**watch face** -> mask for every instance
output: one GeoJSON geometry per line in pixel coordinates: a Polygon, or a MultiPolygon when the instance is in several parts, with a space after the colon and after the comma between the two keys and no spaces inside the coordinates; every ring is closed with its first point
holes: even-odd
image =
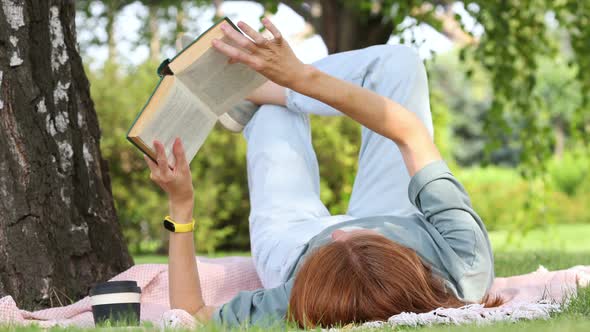
{"type": "Polygon", "coordinates": [[[171,222],[167,220],[164,220],[164,227],[168,230],[172,232],[175,232],[175,225],[171,222]]]}

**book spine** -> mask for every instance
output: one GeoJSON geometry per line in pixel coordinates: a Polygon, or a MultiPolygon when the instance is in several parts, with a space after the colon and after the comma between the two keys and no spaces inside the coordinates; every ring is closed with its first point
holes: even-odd
{"type": "Polygon", "coordinates": [[[165,76],[166,75],[174,75],[169,66],[170,60],[171,59],[166,59],[158,66],[157,71],[157,75],[161,77],[165,76]]]}

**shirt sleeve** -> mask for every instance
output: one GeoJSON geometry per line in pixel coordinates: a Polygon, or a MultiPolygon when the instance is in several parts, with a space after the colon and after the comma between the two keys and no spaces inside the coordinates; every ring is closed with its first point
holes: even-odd
{"type": "Polygon", "coordinates": [[[453,175],[444,161],[440,160],[428,164],[412,177],[409,187],[409,197],[411,201],[423,214],[427,222],[433,225],[436,230],[456,255],[453,261],[460,260],[462,267],[462,274],[458,281],[466,300],[478,301],[484,294],[493,279],[493,258],[487,232],[483,222],[473,209],[471,202],[464,188],[453,175]]]}
{"type": "Polygon", "coordinates": [[[284,325],[289,300],[289,296],[293,282],[293,278],[286,283],[275,288],[269,289],[261,289],[253,291],[245,291],[241,292],[230,301],[217,309],[213,315],[213,320],[218,324],[227,327],[242,327],[252,325],[266,327],[280,325],[284,325]]]}

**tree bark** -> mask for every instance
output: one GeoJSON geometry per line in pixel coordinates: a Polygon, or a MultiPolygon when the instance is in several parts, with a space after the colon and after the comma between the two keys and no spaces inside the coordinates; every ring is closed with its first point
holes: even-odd
{"type": "Polygon", "coordinates": [[[133,265],[123,239],[113,203],[107,165],[101,156],[99,147],[100,131],[93,103],[89,93],[89,84],[76,46],[75,9],[73,0],[26,1],[22,0],[0,0],[0,258],[0,296],[12,295],[20,307],[32,310],[48,306],[65,305],[86,295],[90,287],[97,282],[106,280],[133,265]]]}

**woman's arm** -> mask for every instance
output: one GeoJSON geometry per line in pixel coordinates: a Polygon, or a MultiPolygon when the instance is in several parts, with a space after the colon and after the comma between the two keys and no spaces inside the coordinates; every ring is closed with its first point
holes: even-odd
{"type": "Polygon", "coordinates": [[[292,89],[300,93],[321,101],[346,114],[364,126],[394,141],[400,150],[409,173],[411,177],[419,170],[433,161],[442,159],[426,127],[416,115],[397,103],[372,91],[328,75],[310,66],[306,66],[306,72],[301,80],[295,82],[292,89]]]}
{"type": "Polygon", "coordinates": [[[407,168],[411,176],[430,162],[442,159],[426,128],[417,116],[394,101],[363,88],[331,76],[299,61],[274,25],[266,17],[262,23],[275,37],[268,41],[245,23],[239,21],[238,25],[253,41],[247,38],[227,25],[222,26],[225,35],[235,41],[240,48],[234,47],[220,40],[214,40],[213,44],[215,48],[229,57],[231,62],[240,62],[249,66],[277,84],[323,102],[346,114],[366,127],[394,141],[401,151],[407,168]]]}
{"type": "MultiPolygon", "coordinates": [[[[183,309],[193,315],[201,322],[206,322],[210,320],[215,308],[206,306],[203,299],[195,257],[195,250],[192,232],[184,233],[171,233],[169,240],[169,296],[171,308],[183,309]]],[[[157,164],[148,158],[144,157],[151,171],[150,178],[162,188],[169,196],[170,217],[177,223],[190,223],[192,219],[194,203],[194,196],[190,170],[181,141],[177,138],[174,143],[173,151],[176,161],[172,171],[168,164],[164,147],[159,141],[154,142],[157,155],[157,164]]]]}

